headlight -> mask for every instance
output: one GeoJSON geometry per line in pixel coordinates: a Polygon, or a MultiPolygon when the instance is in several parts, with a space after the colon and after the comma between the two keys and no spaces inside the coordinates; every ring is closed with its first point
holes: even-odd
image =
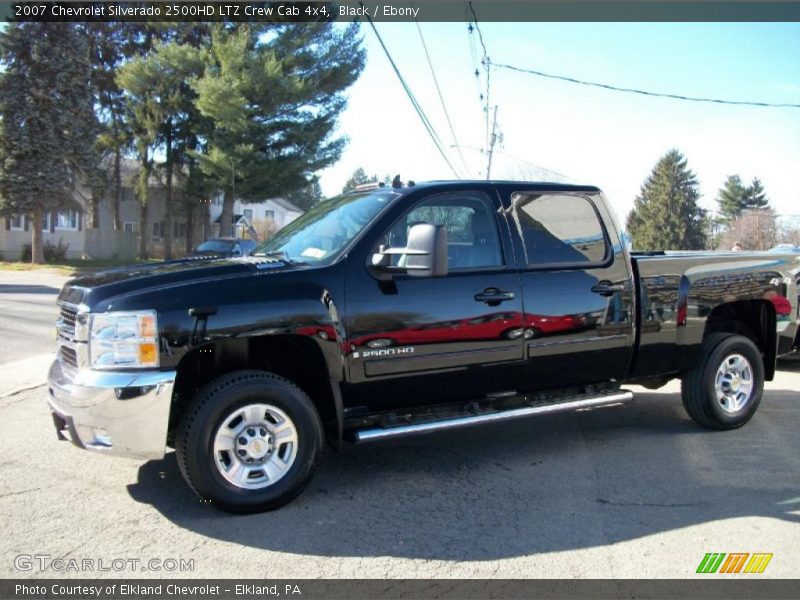
{"type": "Polygon", "coordinates": [[[155,311],[137,311],[135,312],[111,312],[91,315],[89,352],[91,367],[97,369],[132,368],[159,367],[159,356],[157,340],[157,320],[155,311]]]}

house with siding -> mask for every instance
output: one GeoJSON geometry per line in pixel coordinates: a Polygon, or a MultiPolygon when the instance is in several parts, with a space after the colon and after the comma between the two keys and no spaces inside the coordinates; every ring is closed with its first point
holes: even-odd
{"type": "MultiPolygon", "coordinates": [[[[73,260],[82,258],[132,260],[138,255],[140,236],[147,235],[148,254],[152,257],[163,257],[166,232],[166,193],[163,183],[153,176],[149,182],[146,221],[143,226],[141,205],[137,198],[134,187],[139,167],[137,161],[125,160],[122,169],[122,186],[119,210],[122,231],[114,231],[111,189],[106,192],[94,210],[95,226],[89,227],[91,207],[89,191],[78,185],[74,193],[75,209],[48,212],[41,222],[43,243],[68,244],[66,257],[73,260]]],[[[172,192],[177,204],[173,211],[173,256],[181,256],[206,239],[219,236],[222,201],[221,193],[208,200],[199,200],[189,206],[179,202],[181,192],[179,187],[172,192]]],[[[234,223],[236,234],[240,237],[261,240],[300,216],[303,211],[284,199],[268,199],[259,203],[246,202],[236,199],[234,207],[234,223]]],[[[10,215],[3,218],[4,223],[0,228],[0,256],[4,260],[19,260],[25,244],[30,244],[33,225],[29,216],[10,215]]]]}
{"type": "MultiPolygon", "coordinates": [[[[79,210],[65,210],[46,213],[39,225],[43,233],[43,243],[48,242],[56,245],[60,239],[63,244],[68,244],[67,258],[80,258],[84,246],[85,234],[83,230],[85,223],[83,212],[79,210]]],[[[31,243],[33,222],[29,216],[12,215],[4,218],[4,225],[0,231],[0,254],[3,260],[19,260],[23,251],[23,246],[31,243]]]]}
{"type": "MultiPolygon", "coordinates": [[[[287,200],[279,198],[267,199],[262,202],[248,202],[237,199],[234,202],[233,217],[234,233],[236,237],[251,238],[261,242],[279,229],[290,223],[303,214],[303,210],[287,200]]],[[[218,194],[211,202],[209,208],[209,215],[211,226],[211,237],[218,237],[221,225],[222,203],[223,194],[218,194]]]]}

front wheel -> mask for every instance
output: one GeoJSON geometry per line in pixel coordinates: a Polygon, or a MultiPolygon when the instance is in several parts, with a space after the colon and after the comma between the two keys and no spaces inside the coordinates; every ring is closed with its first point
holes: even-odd
{"type": "Polygon", "coordinates": [[[764,371],[763,360],[758,349],[750,339],[743,336],[724,333],[713,333],[703,341],[698,362],[682,379],[682,398],[685,409],[691,418],[700,425],[710,429],[725,430],[740,427],[749,421],[755,413],[761,400],[764,381],[764,371]]]}
{"type": "Polygon", "coordinates": [[[263,371],[237,371],[223,376],[211,382],[200,391],[180,422],[176,436],[176,450],[179,468],[190,487],[202,498],[227,511],[243,513],[251,513],[275,509],[287,503],[299,494],[311,478],[322,446],[322,427],[316,410],[308,396],[288,380],[263,371]]]}

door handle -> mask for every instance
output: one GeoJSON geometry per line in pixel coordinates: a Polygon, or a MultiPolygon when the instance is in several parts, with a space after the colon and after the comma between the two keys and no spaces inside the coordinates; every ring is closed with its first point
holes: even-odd
{"type": "Polygon", "coordinates": [[[474,297],[475,301],[479,302],[483,302],[491,306],[496,306],[505,301],[513,300],[515,297],[515,293],[510,291],[503,291],[496,288],[487,288],[481,293],[476,294],[474,297]]]}
{"type": "Polygon", "coordinates": [[[595,293],[599,294],[603,296],[612,296],[616,292],[621,292],[625,290],[625,284],[614,284],[610,281],[605,280],[599,282],[595,285],[591,287],[591,291],[595,293]]]}

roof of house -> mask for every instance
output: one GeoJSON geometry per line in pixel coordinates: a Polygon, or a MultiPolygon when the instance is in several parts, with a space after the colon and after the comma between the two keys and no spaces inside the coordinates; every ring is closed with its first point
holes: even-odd
{"type": "Polygon", "coordinates": [[[286,210],[301,213],[305,212],[287,199],[281,198],[270,198],[271,201],[280,206],[286,210]]]}
{"type": "MultiPolygon", "coordinates": [[[[128,158],[122,158],[120,164],[121,180],[123,187],[135,187],[137,179],[142,167],[140,161],[128,158]]],[[[159,175],[158,164],[154,164],[152,171],[148,179],[148,187],[162,187],[166,184],[159,175]]],[[[109,174],[113,173],[114,165],[113,157],[106,157],[103,162],[103,166],[108,170],[109,174]]]]}
{"type": "MultiPolygon", "coordinates": [[[[242,214],[233,214],[233,224],[238,225],[243,224],[250,227],[251,225],[248,219],[242,214]]],[[[220,214],[213,223],[221,223],[222,214],[220,214]]]]}

